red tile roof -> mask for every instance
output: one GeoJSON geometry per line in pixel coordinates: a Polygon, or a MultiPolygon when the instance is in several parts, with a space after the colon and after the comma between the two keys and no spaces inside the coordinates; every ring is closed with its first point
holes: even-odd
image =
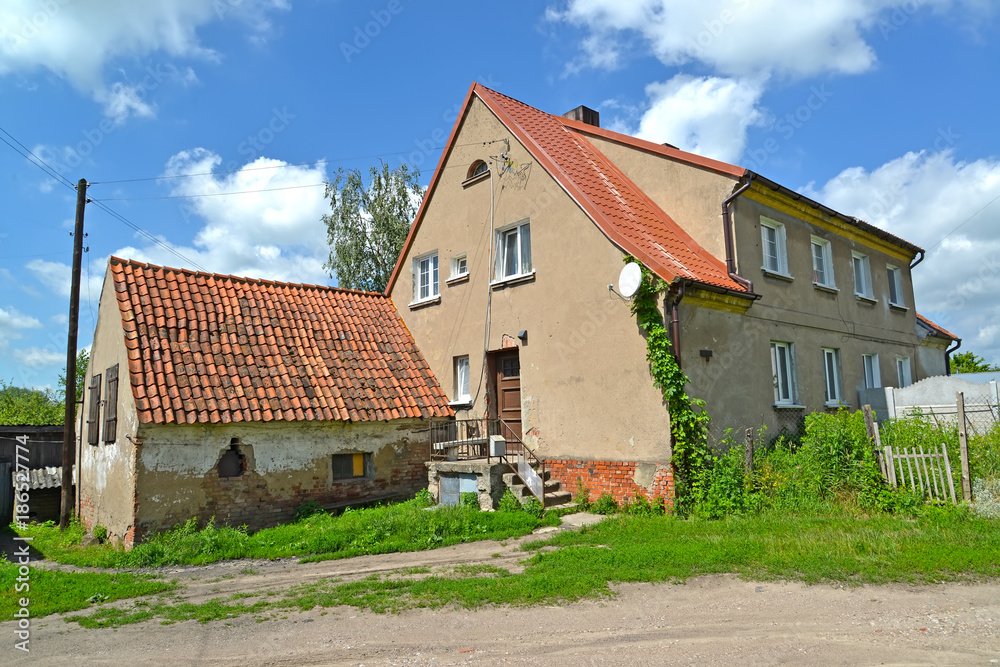
{"type": "Polygon", "coordinates": [[[474,91],[557,180],[614,244],[634,256],[665,280],[688,279],[742,292],[747,290],[729,276],[724,263],[705,250],[590,142],[566,119],[546,113],[477,84],[474,91]]]}
{"type": "Polygon", "coordinates": [[[962,340],[960,338],[932,321],[919,313],[916,314],[917,319],[929,328],[936,335],[956,341],[962,340]]]}
{"type": "Polygon", "coordinates": [[[371,421],[453,415],[446,396],[388,298],[380,294],[212,274],[156,266],[112,257],[109,262],[122,320],[131,385],[141,423],[223,423],[247,421],[371,421]]]}

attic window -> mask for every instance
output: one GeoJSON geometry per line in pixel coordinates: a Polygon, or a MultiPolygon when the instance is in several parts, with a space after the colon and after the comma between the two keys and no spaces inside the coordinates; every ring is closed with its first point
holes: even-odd
{"type": "Polygon", "coordinates": [[[238,438],[233,438],[229,448],[220,459],[217,466],[218,472],[220,478],[227,478],[238,477],[242,475],[246,468],[246,458],[240,450],[238,438]]]}
{"type": "Polygon", "coordinates": [[[475,160],[470,166],[467,175],[467,180],[472,179],[489,172],[489,166],[482,160],[475,160]]]}

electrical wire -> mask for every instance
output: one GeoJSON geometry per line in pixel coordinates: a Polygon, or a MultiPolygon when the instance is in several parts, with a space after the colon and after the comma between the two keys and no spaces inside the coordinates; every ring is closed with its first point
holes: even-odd
{"type": "Polygon", "coordinates": [[[186,195],[176,195],[151,197],[102,198],[101,202],[118,201],[144,201],[209,197],[235,195],[298,189],[325,186],[325,182],[320,183],[308,184],[249,190],[213,193],[205,193],[186,195]]]}
{"type": "Polygon", "coordinates": [[[179,252],[169,245],[165,243],[109,207],[100,200],[92,199],[87,200],[96,206],[149,240],[188,264],[204,272],[209,273],[207,269],[179,252]]]}
{"type": "Polygon", "coordinates": [[[0,140],[32,164],[40,169],[52,178],[74,190],[76,189],[76,185],[72,183],[42,159],[35,154],[6,130],[0,126],[0,131],[22,148],[26,152],[23,152],[1,136],[0,140]]]}

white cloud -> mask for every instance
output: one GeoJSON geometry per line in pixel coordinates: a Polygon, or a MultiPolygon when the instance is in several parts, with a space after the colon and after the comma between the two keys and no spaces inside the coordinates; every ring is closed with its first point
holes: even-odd
{"type": "Polygon", "coordinates": [[[37,329],[42,327],[41,322],[33,317],[22,313],[13,308],[5,309],[0,307],[0,352],[7,349],[11,340],[22,338],[22,332],[27,329],[37,329]]]}
{"type": "MultiPolygon", "coordinates": [[[[589,32],[581,44],[584,59],[569,66],[571,71],[587,66],[612,69],[621,66],[623,54],[634,47],[635,33],[660,61],[672,67],[698,61],[725,75],[750,76],[771,72],[799,77],[828,72],[853,74],[868,70],[876,63],[876,52],[866,40],[905,25],[917,14],[951,8],[958,0],[737,0],[569,0],[564,10],[548,9],[547,18],[581,27],[589,32]]],[[[976,11],[976,2],[964,2],[976,11]]]]}
{"type": "MultiPolygon", "coordinates": [[[[71,290],[72,274],[71,266],[65,263],[36,259],[29,262],[24,266],[34,275],[34,277],[53,293],[60,297],[69,298],[71,290]]],[[[95,301],[99,298],[103,284],[103,271],[99,271],[95,276],[92,272],[88,283],[85,273],[81,282],[81,299],[86,300],[89,293],[95,301]]],[[[92,266],[103,266],[108,258],[91,258],[92,266]]]]}
{"type": "Polygon", "coordinates": [[[713,77],[694,77],[679,75],[665,82],[649,84],[645,89],[650,101],[650,107],[642,116],[636,136],[658,143],[669,143],[687,151],[729,162],[738,160],[746,145],[746,128],[763,123],[764,115],[757,107],[763,91],[763,84],[754,81],[713,77]]]}
{"type": "Polygon", "coordinates": [[[165,58],[217,60],[219,55],[199,42],[198,30],[207,24],[234,19],[249,27],[252,39],[258,41],[273,29],[269,19],[271,12],[290,10],[289,0],[89,0],[3,0],[0,6],[0,75],[28,72],[41,68],[53,72],[106,106],[108,116],[117,119],[123,111],[135,115],[149,115],[153,108],[136,94],[140,85],[126,82],[110,85],[105,81],[105,69],[110,62],[162,53],[165,58]]]}
{"type": "MultiPolygon", "coordinates": [[[[291,167],[278,160],[258,158],[235,173],[217,175],[210,173],[222,163],[218,155],[200,148],[175,154],[168,162],[164,175],[202,174],[180,179],[171,194],[182,195],[255,191],[247,194],[195,197],[189,200],[187,212],[205,221],[189,247],[175,245],[161,239],[176,251],[212,272],[299,283],[326,283],[328,276],[322,265],[328,254],[326,231],[320,217],[329,209],[322,184],[326,179],[325,166],[291,167]]],[[[124,247],[112,254],[161,265],[194,268],[159,245],[146,244],[140,247],[124,247]]]]}
{"type": "Polygon", "coordinates": [[[27,348],[14,350],[13,355],[15,359],[28,368],[36,368],[61,364],[65,364],[66,353],[37,347],[31,347],[27,348]]]}
{"type": "Polygon", "coordinates": [[[138,86],[129,86],[117,81],[106,93],[102,93],[100,97],[105,106],[105,115],[112,119],[116,124],[122,124],[131,116],[150,118],[155,116],[155,111],[152,105],[142,99],[145,90],[138,86]]]}
{"type": "Polygon", "coordinates": [[[964,339],[964,347],[984,356],[994,363],[1000,363],[1000,330],[994,322],[1000,321],[1000,304],[996,297],[1000,276],[1000,194],[1000,159],[982,159],[971,162],[958,161],[949,149],[939,152],[908,153],[871,171],[856,167],[844,171],[818,189],[812,184],[803,189],[803,193],[848,215],[854,215],[927,249],[927,257],[913,272],[915,294],[919,310],[964,339]]]}

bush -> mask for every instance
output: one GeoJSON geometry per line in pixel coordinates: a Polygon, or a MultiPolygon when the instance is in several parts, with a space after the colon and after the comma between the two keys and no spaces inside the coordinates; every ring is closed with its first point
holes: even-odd
{"type": "Polygon", "coordinates": [[[603,493],[593,505],[591,509],[594,513],[605,515],[610,515],[616,513],[619,509],[617,501],[609,493],[603,493]]]}
{"type": "Polygon", "coordinates": [[[971,506],[973,513],[984,518],[996,519],[1000,519],[1000,479],[985,480],[977,478],[972,482],[974,503],[971,506]]]}
{"type": "Polygon", "coordinates": [[[589,491],[583,483],[582,479],[577,479],[577,490],[573,499],[577,505],[579,510],[586,511],[590,506],[589,491]]]}
{"type": "Polygon", "coordinates": [[[464,507],[473,508],[479,511],[480,507],[478,494],[474,492],[463,492],[460,496],[460,504],[464,507]]]}
{"type": "Polygon", "coordinates": [[[417,505],[423,507],[429,507],[435,504],[435,502],[427,488],[424,488],[416,492],[414,499],[417,505]]]}
{"type": "Polygon", "coordinates": [[[293,517],[293,521],[297,522],[324,511],[323,509],[317,501],[308,501],[297,508],[293,517]]]}
{"type": "Polygon", "coordinates": [[[498,511],[503,512],[523,512],[523,507],[521,503],[508,487],[498,504],[498,511]]]}
{"type": "Polygon", "coordinates": [[[93,531],[93,535],[99,544],[103,544],[107,542],[108,537],[108,533],[107,528],[101,525],[96,525],[93,531]]]}

